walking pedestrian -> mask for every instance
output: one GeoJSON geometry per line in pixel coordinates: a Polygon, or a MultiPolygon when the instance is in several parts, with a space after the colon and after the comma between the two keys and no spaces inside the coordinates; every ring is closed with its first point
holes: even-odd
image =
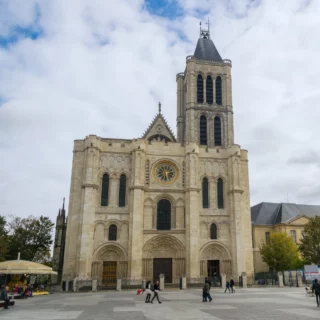
{"type": "Polygon", "coordinates": [[[207,300],[208,298],[211,303],[212,299],[212,298],[210,294],[210,283],[207,281],[206,281],[204,286],[203,289],[203,302],[207,302],[207,300]]]}
{"type": "Polygon", "coordinates": [[[234,287],[234,283],[235,284],[233,279],[230,280],[230,284],[231,292],[234,293],[235,293],[234,287]]]}
{"type": "Polygon", "coordinates": [[[156,297],[157,299],[160,304],[163,303],[159,300],[159,296],[158,293],[160,290],[159,282],[158,279],[154,285],[154,295],[151,301],[152,304],[153,302],[153,301],[156,297]]]}
{"type": "MultiPolygon", "coordinates": [[[[202,295],[203,299],[202,302],[207,302],[207,300],[208,296],[205,290],[205,285],[204,285],[203,289],[203,293],[202,295]]],[[[205,283],[206,284],[210,285],[209,286],[209,291],[211,287],[211,284],[207,277],[205,279],[205,283]]],[[[210,296],[210,293],[209,294],[210,296]]]]}
{"type": "Polygon", "coordinates": [[[9,309],[9,299],[7,293],[7,291],[5,285],[2,285],[1,288],[1,300],[5,301],[4,302],[4,309],[9,309]]]}
{"type": "Polygon", "coordinates": [[[151,293],[151,281],[148,281],[146,284],[146,288],[145,290],[147,295],[146,298],[145,303],[150,303],[151,293]]]}
{"type": "Polygon", "coordinates": [[[227,280],[226,285],[226,287],[224,292],[225,294],[228,289],[229,293],[231,292],[230,289],[230,284],[227,280]]]}
{"type": "Polygon", "coordinates": [[[317,306],[318,308],[320,304],[319,298],[320,300],[320,284],[316,278],[312,287],[313,291],[314,290],[316,298],[317,306]]]}

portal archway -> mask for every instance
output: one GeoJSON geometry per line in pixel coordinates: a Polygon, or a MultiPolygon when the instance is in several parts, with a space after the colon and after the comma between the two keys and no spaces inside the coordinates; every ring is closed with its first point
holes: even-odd
{"type": "Polygon", "coordinates": [[[219,277],[221,273],[227,274],[227,278],[232,276],[232,261],[230,252],[226,246],[218,241],[213,241],[201,247],[200,254],[200,270],[201,276],[208,277],[212,279],[215,277],[219,277]]]}
{"type": "Polygon", "coordinates": [[[127,262],[128,259],[126,251],[118,244],[108,244],[99,247],[94,254],[94,258],[92,264],[92,279],[98,280],[98,285],[107,288],[115,288],[116,282],[117,277],[126,278],[127,276],[128,263],[127,262]]]}
{"type": "Polygon", "coordinates": [[[181,275],[185,273],[185,248],[183,244],[180,240],[173,236],[169,235],[159,235],[152,238],[144,245],[143,250],[143,261],[142,276],[146,279],[151,279],[156,280],[161,273],[165,274],[165,282],[170,283],[177,283],[179,280],[181,275]]]}

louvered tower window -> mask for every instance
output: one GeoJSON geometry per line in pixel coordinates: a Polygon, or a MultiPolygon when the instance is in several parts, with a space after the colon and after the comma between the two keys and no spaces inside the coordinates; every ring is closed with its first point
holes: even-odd
{"type": "Polygon", "coordinates": [[[214,142],[216,146],[221,146],[222,144],[221,126],[221,118],[218,116],[217,115],[214,119],[214,142]]]}
{"type": "Polygon", "coordinates": [[[203,103],[204,98],[203,95],[203,78],[201,74],[200,73],[197,77],[197,102],[199,103],[203,103]]]}
{"type": "Polygon", "coordinates": [[[119,194],[119,207],[125,207],[126,201],[126,177],[124,174],[120,176],[119,194]]]}
{"type": "Polygon", "coordinates": [[[206,83],[206,102],[209,104],[213,104],[213,83],[212,78],[209,74],[209,76],[207,76],[206,83]]]}
{"type": "Polygon", "coordinates": [[[111,241],[116,241],[117,239],[117,226],[113,224],[111,225],[110,225],[109,229],[109,233],[108,240],[111,241]]]}
{"type": "Polygon", "coordinates": [[[217,194],[218,204],[218,208],[220,209],[224,208],[224,204],[223,189],[223,181],[220,177],[217,182],[217,194]]]}
{"type": "Polygon", "coordinates": [[[170,230],[171,228],[171,204],[169,200],[165,199],[161,199],[158,203],[157,208],[157,230],[170,230]]]}
{"type": "Polygon", "coordinates": [[[216,95],[216,104],[221,105],[222,103],[222,80],[220,76],[219,75],[216,79],[215,83],[216,95]]]}
{"type": "Polygon", "coordinates": [[[209,208],[209,199],[208,192],[209,187],[208,180],[207,178],[203,178],[202,185],[202,200],[203,208],[209,208]]]}
{"type": "Polygon", "coordinates": [[[207,145],[207,120],[206,116],[202,115],[200,118],[200,145],[207,145]]]}
{"type": "Polygon", "coordinates": [[[217,228],[216,224],[213,223],[210,228],[210,239],[217,239],[217,228]]]}
{"type": "Polygon", "coordinates": [[[101,206],[108,206],[108,201],[109,183],[109,176],[110,175],[107,174],[103,175],[102,182],[101,200],[101,206]]]}

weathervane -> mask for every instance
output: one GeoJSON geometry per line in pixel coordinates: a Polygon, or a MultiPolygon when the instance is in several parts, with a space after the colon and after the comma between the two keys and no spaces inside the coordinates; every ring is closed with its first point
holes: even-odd
{"type": "Polygon", "coordinates": [[[210,17],[208,17],[208,19],[206,23],[208,27],[207,30],[203,29],[202,28],[202,24],[200,21],[200,37],[203,38],[207,39],[210,38],[210,17]]]}

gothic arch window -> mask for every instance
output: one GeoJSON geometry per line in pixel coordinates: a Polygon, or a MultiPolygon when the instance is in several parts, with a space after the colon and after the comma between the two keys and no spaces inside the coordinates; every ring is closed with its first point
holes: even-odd
{"type": "Polygon", "coordinates": [[[208,180],[207,178],[203,178],[202,185],[202,202],[203,208],[209,208],[209,185],[208,180]]]}
{"type": "Polygon", "coordinates": [[[219,209],[223,209],[224,208],[224,204],[223,189],[223,181],[220,177],[217,182],[217,191],[218,207],[219,209]]]}
{"type": "Polygon", "coordinates": [[[204,98],[203,95],[203,78],[201,74],[198,74],[197,79],[197,102],[199,103],[203,103],[204,98]]]}
{"type": "Polygon", "coordinates": [[[109,229],[108,240],[111,241],[116,241],[117,239],[117,226],[115,224],[111,224],[113,225],[110,225],[109,229]]]}
{"type": "Polygon", "coordinates": [[[213,81],[211,76],[209,75],[208,74],[206,81],[206,102],[209,104],[213,104],[213,81]]]}
{"type": "Polygon", "coordinates": [[[171,204],[169,200],[165,199],[162,199],[158,201],[157,210],[157,230],[170,230],[171,228],[171,204]]]}
{"type": "Polygon", "coordinates": [[[211,224],[210,231],[210,239],[217,239],[217,228],[216,224],[212,223],[214,224],[211,224]]]}
{"type": "Polygon", "coordinates": [[[205,115],[201,115],[200,120],[200,145],[207,145],[207,119],[205,115]]]}
{"type": "Polygon", "coordinates": [[[219,75],[216,79],[215,83],[216,99],[216,104],[221,105],[222,103],[222,80],[220,76],[219,75]]]}
{"type": "Polygon", "coordinates": [[[218,116],[217,115],[214,119],[214,144],[217,146],[221,146],[222,144],[221,126],[221,118],[218,116]]]}
{"type": "Polygon", "coordinates": [[[126,177],[123,173],[120,177],[119,192],[119,207],[125,207],[126,203],[126,177]]]}
{"type": "Polygon", "coordinates": [[[102,180],[101,202],[101,206],[108,206],[108,202],[109,186],[109,176],[108,174],[104,174],[102,180]]]}

